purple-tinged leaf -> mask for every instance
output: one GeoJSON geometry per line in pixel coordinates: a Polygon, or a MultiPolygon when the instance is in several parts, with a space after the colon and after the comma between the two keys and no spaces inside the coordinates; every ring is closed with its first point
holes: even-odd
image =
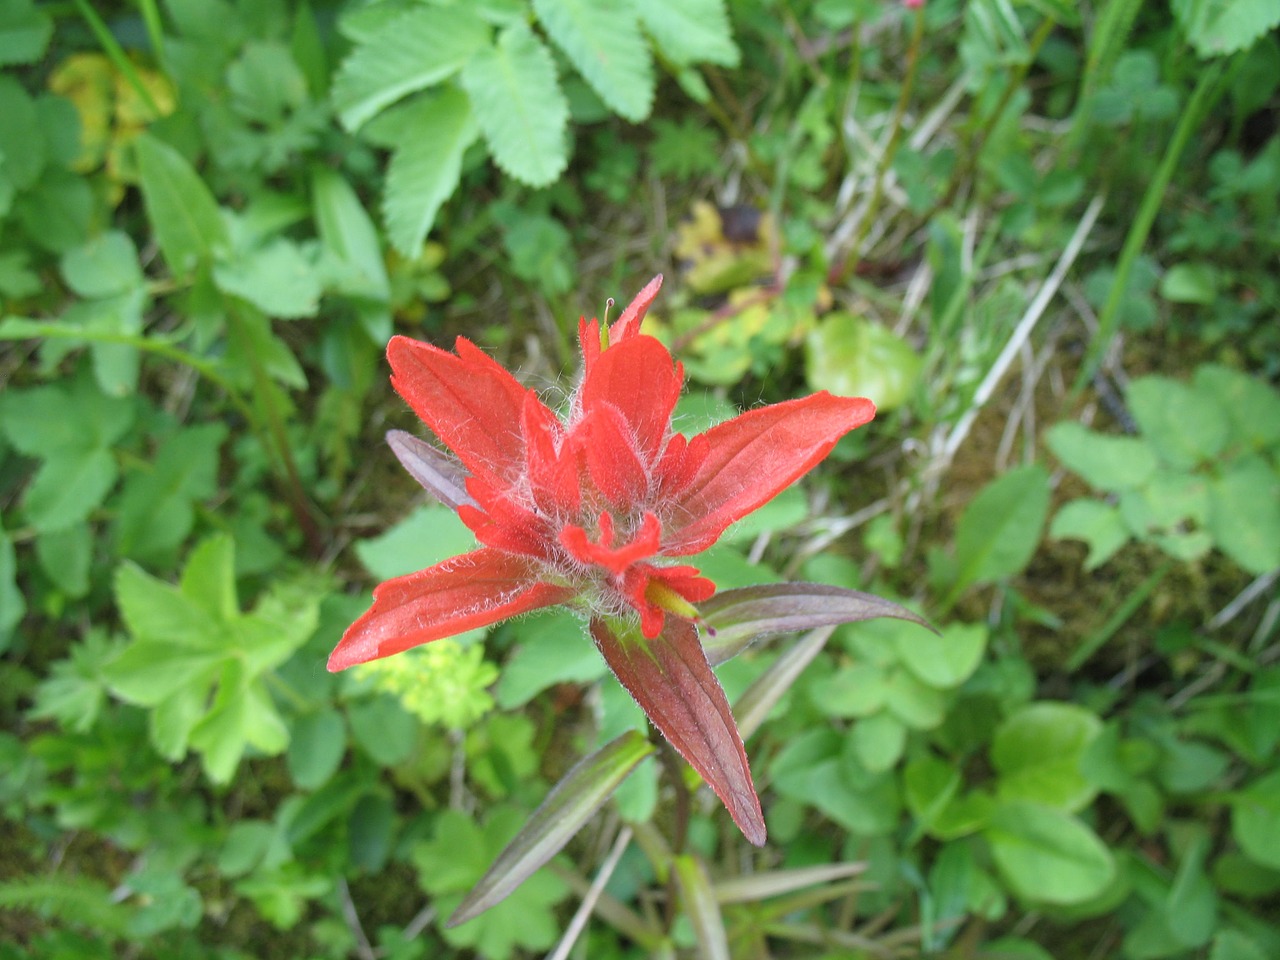
{"type": "Polygon", "coordinates": [[[466,471],[461,465],[428,443],[404,431],[392,430],[386,433],[386,441],[402,465],[425,490],[445,505],[455,510],[462,505],[476,505],[465,489],[466,471]]]}
{"type": "Polygon", "coordinates": [[[673,858],[674,874],[686,915],[692,923],[699,947],[699,955],[707,960],[731,960],[728,944],[728,938],[717,900],[705,868],[700,858],[689,854],[681,854],[673,858]]]}
{"type": "Polygon", "coordinates": [[[713,885],[714,896],[720,904],[755,902],[789,893],[812,886],[846,879],[866,872],[867,864],[863,862],[826,864],[809,867],[768,871],[755,874],[728,878],[713,885]]]}
{"type": "Polygon", "coordinates": [[[470,920],[503,900],[561,849],[612,794],[639,763],[655,749],[641,734],[633,730],[624,734],[580,761],[553,788],[525,825],[451,915],[447,925],[453,927],[470,920]]]}
{"type": "Polygon", "coordinates": [[[716,792],[749,842],[761,847],[766,841],[766,828],[743,745],[725,695],[705,655],[692,621],[667,615],[662,632],[654,639],[643,638],[638,625],[593,619],[590,628],[593,639],[610,668],[658,730],[716,792]]]}
{"type": "Polygon", "coordinates": [[[722,591],[697,606],[708,627],[703,638],[703,646],[711,663],[717,665],[731,659],[760,637],[884,617],[903,619],[933,629],[923,618],[902,606],[874,595],[835,586],[801,582],[766,584],[722,591]]]}

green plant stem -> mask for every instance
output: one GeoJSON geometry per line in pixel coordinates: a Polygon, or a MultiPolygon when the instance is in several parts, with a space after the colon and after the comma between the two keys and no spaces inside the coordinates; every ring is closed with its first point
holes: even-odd
{"type": "Polygon", "coordinates": [[[1074,673],[1117,633],[1122,626],[1130,619],[1147,600],[1172,569],[1174,565],[1173,561],[1166,561],[1138,586],[1112,614],[1100,629],[1086,637],[1080,645],[1067,661],[1066,668],[1074,673]]]}
{"type": "Polygon", "coordinates": [[[843,261],[835,273],[835,282],[842,283],[856,271],[861,255],[861,248],[869,233],[883,195],[886,176],[894,158],[902,136],[904,117],[914,89],[914,85],[919,65],[924,23],[924,9],[922,5],[916,10],[907,52],[907,67],[895,109],[888,141],[878,161],[874,176],[873,189],[866,210],[859,223],[857,232],[850,244],[843,261]]]}
{"type": "Polygon", "coordinates": [[[271,442],[263,442],[269,451],[274,444],[275,455],[284,474],[280,479],[291,510],[304,536],[311,554],[318,557],[323,551],[323,543],[301,480],[284,427],[284,423],[273,399],[273,384],[251,345],[240,318],[234,306],[228,308],[228,334],[239,342],[243,355],[247,358],[255,386],[255,392],[262,410],[262,418],[255,417],[251,422],[263,427],[271,442]]]}
{"type": "Polygon", "coordinates": [[[138,4],[147,32],[149,40],[157,62],[163,64],[164,60],[164,37],[159,9],[155,0],[138,0],[138,4]]]}
{"type": "Polygon", "coordinates": [[[1192,134],[1225,86],[1219,84],[1225,68],[1220,59],[1202,72],[1189,102],[1180,119],[1155,175],[1148,185],[1125,239],[1108,296],[1098,320],[1098,326],[1073,387],[1076,396],[1091,381],[1116,330],[1120,310],[1135,261],[1145,244],[1172,178],[1192,134]]]}
{"type": "Polygon", "coordinates": [[[1039,25],[1028,46],[1028,56],[1011,74],[998,102],[975,135],[968,149],[964,151],[964,160],[956,167],[941,198],[920,218],[921,222],[927,222],[941,210],[953,201],[962,184],[968,181],[977,167],[984,148],[992,133],[1001,120],[1016,91],[1021,89],[1031,66],[1041,48],[1057,25],[1057,21],[1047,17],[1039,25]]]}
{"type": "Polygon", "coordinates": [[[136,91],[155,117],[159,117],[162,113],[129,59],[107,25],[86,0],[73,0],[77,10],[87,23],[101,46],[105,54],[130,85],[136,91]]]}

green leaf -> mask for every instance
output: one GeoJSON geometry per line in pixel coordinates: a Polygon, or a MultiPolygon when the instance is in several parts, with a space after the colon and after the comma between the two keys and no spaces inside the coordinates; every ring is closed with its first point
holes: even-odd
{"type": "Polygon", "coordinates": [[[419,98],[381,118],[378,125],[378,134],[395,148],[387,174],[383,210],[389,238],[397,250],[410,259],[416,258],[441,206],[452,196],[459,182],[463,155],[478,134],[469,99],[460,89],[449,86],[434,97],[419,98]]]}
{"type": "Polygon", "coordinates": [[[907,728],[901,721],[887,712],[880,712],[854,723],[851,733],[853,749],[862,765],[871,773],[881,773],[894,767],[902,756],[906,744],[907,728]]]}
{"type": "Polygon", "coordinates": [[[557,683],[589,683],[605,675],[607,667],[593,646],[583,635],[581,620],[569,613],[556,610],[532,615],[517,622],[511,628],[515,650],[503,666],[495,694],[497,705],[506,710],[522,706],[539,693],[557,683]]]}
{"type": "MultiPolygon", "coordinates": [[[[410,854],[423,888],[429,892],[441,916],[449,916],[463,898],[463,894],[479,880],[487,867],[525,823],[526,813],[507,806],[492,810],[482,826],[460,811],[446,810],[436,821],[431,841],[417,843],[410,854]]],[[[512,956],[518,946],[532,952],[545,952],[558,938],[562,929],[552,909],[569,892],[564,882],[547,870],[532,875],[505,900],[486,913],[460,926],[443,929],[443,937],[451,946],[472,948],[477,955],[498,960],[512,956]]]]}
{"type": "Polygon", "coordinates": [[[1220,57],[1246,49],[1280,22],[1280,9],[1270,0],[1174,0],[1173,7],[1175,15],[1190,44],[1201,58],[1220,57]]]}
{"type": "Polygon", "coordinates": [[[86,595],[90,589],[89,571],[93,559],[94,541],[93,531],[88,524],[77,524],[60,531],[42,534],[36,541],[36,555],[43,571],[58,588],[69,597],[78,598],[86,595]]]}
{"type": "Polygon", "coordinates": [[[83,641],[72,646],[67,658],[54,663],[49,674],[39,685],[35,699],[35,706],[29,715],[34,718],[57,720],[64,729],[83,734],[92,728],[106,699],[107,687],[104,672],[105,666],[117,654],[116,646],[107,640],[105,632],[91,629],[83,641]]]}
{"type": "Polygon", "coordinates": [[[9,0],[0,10],[0,66],[19,64],[30,64],[40,59],[46,48],[53,32],[53,22],[47,12],[36,8],[33,0],[9,0]]]}
{"type": "Polygon", "coordinates": [[[316,267],[293,242],[279,238],[262,248],[238,252],[231,260],[215,265],[213,276],[218,287],[224,292],[245,299],[269,316],[290,319],[313,316],[317,312],[322,288],[316,267]]]}
{"type": "Polygon", "coordinates": [[[195,170],[176,149],[144,132],[133,140],[140,184],[152,230],[173,275],[184,276],[197,266],[210,263],[217,252],[228,245],[227,231],[214,197],[195,170]]]}
{"type": "Polygon", "coordinates": [[[1055,424],[1047,431],[1046,438],[1049,447],[1062,462],[1097,490],[1111,492],[1138,487],[1151,478],[1158,466],[1156,454],[1150,445],[1142,439],[1110,436],[1095,432],[1074,421],[1055,424]]]}
{"type": "Polygon", "coordinates": [[[965,510],[958,523],[956,534],[956,580],[951,590],[948,605],[968,586],[1014,576],[1026,566],[1040,541],[1049,503],[1049,476],[1043,465],[1033,464],[1012,470],[985,486],[965,510]]]}
{"type": "Polygon", "coordinates": [[[1232,425],[1232,439],[1258,452],[1280,444],[1280,392],[1262,380],[1226,366],[1207,364],[1196,368],[1193,381],[1197,393],[1215,397],[1225,410],[1232,425]]]}
{"type": "Polygon", "coordinates": [[[1132,382],[1126,394],[1128,404],[1145,437],[1164,462],[1176,467],[1189,468],[1214,458],[1222,451],[1230,434],[1230,425],[1225,412],[1215,396],[1162,376],[1146,376],[1132,382]]]}
{"type": "Polygon", "coordinates": [[[405,710],[396,698],[383,695],[366,702],[351,706],[348,711],[348,717],[354,741],[380,766],[389,767],[394,766],[406,760],[413,750],[418,733],[419,725],[415,718],[405,710]]]}
{"type": "Polygon", "coordinates": [[[195,504],[215,494],[219,461],[219,449],[227,434],[225,425],[215,423],[199,425],[183,429],[167,440],[158,452],[149,470],[137,472],[127,479],[120,499],[116,530],[119,554],[138,560],[154,559],[177,547],[188,536],[194,524],[195,504]]]}
{"type": "Polygon", "coordinates": [[[1084,564],[1085,571],[1092,571],[1106,562],[1130,539],[1130,532],[1115,506],[1098,500],[1080,499],[1065,504],[1055,516],[1050,525],[1049,535],[1056,539],[1080,539],[1089,545],[1089,552],[1084,564]]]}
{"type": "Polygon", "coordinates": [[[474,534],[458,518],[454,511],[437,503],[420,507],[403,520],[376,537],[356,542],[355,554],[367,570],[378,580],[387,580],[434,565],[444,560],[470,551],[475,548],[474,534]]]}
{"type": "Polygon", "coordinates": [[[844,396],[866,396],[875,402],[879,410],[887,411],[906,403],[914,393],[922,362],[921,358],[908,343],[886,328],[842,312],[833,312],[808,334],[805,344],[805,372],[807,384],[814,390],[826,390],[844,396]]]}
{"type": "Polygon", "coordinates": [[[605,103],[615,112],[634,123],[639,123],[649,115],[654,100],[655,84],[651,54],[639,28],[632,5],[624,0],[533,0],[534,12],[548,34],[605,103]]]}
{"type": "Polygon", "coordinates": [[[134,244],[128,234],[113,229],[64,254],[61,263],[61,272],[69,287],[82,297],[101,298],[127,293],[143,284],[144,279],[134,244]]]}
{"type": "Polygon", "coordinates": [[[34,187],[46,165],[48,148],[35,103],[12,75],[0,75],[0,155],[3,159],[3,177],[15,188],[20,191],[34,187]]]}
{"type": "Polygon", "coordinates": [[[1232,807],[1232,832],[1239,845],[1251,859],[1273,869],[1280,869],[1280,771],[1274,771],[1255,780],[1235,795],[1232,807]]]}
{"type": "Polygon", "coordinates": [[[717,665],[732,658],[760,637],[886,617],[910,621],[930,629],[926,621],[900,605],[873,595],[840,587],[814,583],[791,582],[779,584],[764,584],[720,591],[699,606],[699,611],[710,629],[702,637],[703,648],[712,664],[717,665]]]}
{"type": "Polygon", "coordinates": [[[699,950],[699,956],[705,960],[730,960],[728,934],[705,866],[700,858],[692,854],[680,854],[673,857],[672,867],[684,913],[692,923],[699,950]]]}
{"type": "Polygon", "coordinates": [[[918,679],[931,686],[941,689],[951,689],[959,686],[971,676],[981,661],[987,645],[988,631],[984,625],[951,623],[939,634],[915,630],[909,635],[904,631],[894,633],[899,661],[918,679]]]}
{"type": "Polygon", "coordinates": [[[166,758],[179,761],[191,747],[201,753],[205,774],[216,783],[228,782],[245,750],[251,746],[266,754],[280,754],[288,743],[288,731],[267,689],[263,674],[282,662],[307,640],[317,625],[320,595],[315,589],[287,582],[278,583],[247,615],[240,612],[235,597],[234,544],[227,535],[207,539],[191,553],[177,588],[159,580],[131,564],[122,565],[116,576],[116,602],[134,639],[103,671],[115,695],[150,708],[148,723],[153,746],[166,758]]]}
{"type": "Polygon", "coordinates": [[[1096,834],[1074,817],[1057,809],[1020,801],[1000,805],[992,812],[989,823],[983,834],[990,846],[993,858],[1014,893],[1030,901],[1062,905],[1082,903],[1101,894],[1115,877],[1116,867],[1110,851],[1096,834]]]}
{"type": "Polygon", "coordinates": [[[312,176],[312,193],[315,217],[321,242],[351,271],[340,287],[343,293],[384,303],[390,300],[390,285],[377,230],[353,188],[338,172],[327,168],[318,168],[312,176]]]}
{"type": "Polygon", "coordinates": [[[726,67],[737,67],[740,61],[740,53],[733,39],[724,0],[646,0],[636,5],[641,22],[666,57],[678,66],[702,60],[726,67]]]}
{"type": "Polygon", "coordinates": [[[26,609],[25,598],[17,583],[16,553],[11,539],[0,523],[0,651],[7,649],[14,629],[24,616],[26,609]]]}
{"type": "Polygon", "coordinates": [[[997,797],[1005,801],[1024,800],[1073,813],[1083,809],[1096,795],[1096,787],[1082,773],[1082,759],[1103,726],[1095,713],[1074,704],[1058,702],[1038,702],[1024,706],[1008,716],[995,731],[990,750],[991,763],[998,773],[997,797]]]}
{"type": "Polygon", "coordinates": [[[611,795],[639,763],[656,749],[641,734],[633,729],[579,761],[555,786],[517,834],[449,917],[448,927],[464,923],[502,901],[564,846],[611,795]]]}
{"type": "MultiPolygon", "coordinates": [[[[461,5],[448,7],[416,5],[382,24],[362,38],[356,49],[343,63],[334,81],[333,98],[343,125],[350,130],[356,130],[378,113],[406,95],[441,82],[459,71],[487,41],[490,30],[483,20],[461,5]]],[[[427,142],[435,139],[430,127],[422,127],[415,132],[427,142]]]]}
{"type": "Polygon", "coordinates": [[[520,23],[503,31],[496,44],[478,52],[463,69],[459,81],[470,98],[477,121],[497,165],[515,179],[534,188],[553,184],[568,164],[567,138],[568,104],[558,84],[554,61],[549,51],[527,27],[520,23]]]}
{"type": "Polygon", "coordinates": [[[1177,303],[1186,303],[1209,306],[1214,303],[1219,293],[1222,282],[1221,275],[1213,264],[1202,262],[1190,262],[1175,264],[1162,276],[1159,287],[1160,294],[1167,300],[1177,303]]]}
{"type": "Polygon", "coordinates": [[[25,492],[22,503],[27,520],[41,533],[60,531],[83,521],[100,506],[116,482],[118,471],[112,453],[101,449],[88,449],[75,453],[57,454],[46,460],[25,492]]]}
{"type": "Polygon", "coordinates": [[[1280,475],[1260,457],[1248,456],[1240,459],[1226,468],[1223,474],[1211,482],[1208,527],[1216,545],[1252,575],[1261,575],[1280,567],[1280,475]]]}
{"type": "Polygon", "coordinates": [[[294,783],[303,790],[314,789],[326,783],[337,770],[346,749],[346,728],[340,714],[331,709],[322,709],[304,715],[293,721],[291,738],[286,756],[287,766],[294,783]]]}
{"type": "Polygon", "coordinates": [[[75,456],[89,450],[109,448],[129,430],[136,416],[136,408],[132,400],[104,396],[90,378],[80,375],[69,383],[65,381],[21,391],[10,389],[0,394],[0,426],[12,445],[23,453],[36,457],[75,456]]]}
{"type": "Polygon", "coordinates": [[[1219,931],[1214,938],[1208,960],[1267,960],[1267,954],[1256,942],[1237,930],[1228,928],[1219,931]]]}

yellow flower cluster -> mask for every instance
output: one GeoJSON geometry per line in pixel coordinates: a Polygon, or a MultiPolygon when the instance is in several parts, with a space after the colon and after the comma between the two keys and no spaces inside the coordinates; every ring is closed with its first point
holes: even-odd
{"type": "Polygon", "coordinates": [[[359,665],[360,675],[382,690],[397,697],[405,709],[429,725],[439,725],[455,730],[465,730],[476,724],[495,704],[487,689],[498,678],[498,667],[484,658],[483,645],[478,643],[465,646],[452,639],[441,639],[398,655],[359,665]]]}

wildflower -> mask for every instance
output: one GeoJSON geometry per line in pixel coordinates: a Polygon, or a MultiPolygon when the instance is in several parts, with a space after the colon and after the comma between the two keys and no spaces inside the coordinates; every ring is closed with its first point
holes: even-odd
{"type": "Polygon", "coordinates": [[[661,275],[649,283],[611,326],[580,320],[583,373],[563,421],[500,365],[462,337],[453,352],[397,335],[387,347],[394,387],[453,455],[394,430],[388,439],[402,462],[427,489],[455,510],[482,546],[469,553],[377,586],[372,607],[348,629],[328,660],[334,671],[551,605],[566,604],[587,615],[590,635],[611,669],[657,728],[713,788],[749,841],[764,844],[765,826],[736,723],[699,639],[697,604],[712,597],[716,587],[692,565],[669,562],[707,549],[733,523],[767,502],[824,458],[841,436],[874,417],[871,400],[819,394],[749,411],[690,439],[672,430],[671,416],[683,385],[683,369],[659,341],[641,332],[642,321],[661,285],[661,275]]]}

